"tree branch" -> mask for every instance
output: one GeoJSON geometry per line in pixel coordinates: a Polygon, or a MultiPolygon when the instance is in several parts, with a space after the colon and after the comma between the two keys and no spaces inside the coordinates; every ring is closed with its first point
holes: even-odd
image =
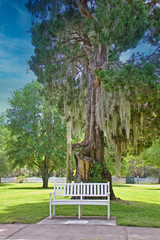
{"type": "Polygon", "coordinates": [[[89,19],[93,19],[92,15],[91,14],[87,5],[87,2],[90,0],[75,0],[77,4],[78,8],[80,12],[85,18],[89,19]]]}

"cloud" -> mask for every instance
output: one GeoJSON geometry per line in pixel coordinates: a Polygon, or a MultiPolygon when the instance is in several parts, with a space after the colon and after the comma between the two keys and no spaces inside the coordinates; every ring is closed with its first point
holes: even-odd
{"type": "Polygon", "coordinates": [[[11,92],[16,89],[19,88],[23,87],[26,83],[30,82],[37,77],[30,71],[27,73],[28,66],[27,64],[27,60],[29,60],[31,55],[33,54],[33,48],[30,41],[28,40],[18,38],[14,38],[8,37],[1,33],[0,34],[0,112],[2,112],[6,109],[7,105],[7,100],[11,92]]]}
{"type": "Polygon", "coordinates": [[[0,65],[1,73],[5,72],[6,73],[20,73],[21,71],[21,67],[25,66],[23,65],[27,66],[27,62],[26,61],[30,59],[30,57],[33,53],[33,46],[32,46],[30,41],[25,39],[15,38],[8,37],[1,33],[0,34],[0,65]]]}
{"type": "Polygon", "coordinates": [[[21,88],[27,83],[32,81],[32,79],[36,79],[34,73],[30,71],[27,73],[28,66],[27,62],[33,54],[33,47],[31,44],[31,39],[30,35],[26,32],[29,28],[31,24],[31,16],[25,7],[25,1],[20,2],[20,0],[0,0],[0,113],[4,111],[8,105],[7,104],[7,100],[13,90],[21,88]]]}

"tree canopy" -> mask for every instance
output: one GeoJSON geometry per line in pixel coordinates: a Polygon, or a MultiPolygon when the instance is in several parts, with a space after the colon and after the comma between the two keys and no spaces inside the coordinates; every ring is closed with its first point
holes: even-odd
{"type": "Polygon", "coordinates": [[[64,126],[61,124],[61,120],[60,116],[55,108],[51,107],[49,104],[41,94],[43,88],[41,84],[37,82],[33,82],[28,84],[22,89],[17,90],[16,89],[9,100],[10,107],[7,111],[7,120],[8,128],[11,133],[11,137],[8,143],[8,155],[10,160],[13,161],[15,166],[21,166],[36,167],[40,169],[42,175],[43,183],[43,187],[48,187],[48,179],[52,172],[58,168],[64,168],[66,163],[65,156],[66,143],[65,139],[66,133],[64,126]]]}
{"type": "Polygon", "coordinates": [[[114,154],[115,162],[120,162],[121,156],[130,148],[138,145],[138,140],[142,139],[142,135],[147,137],[147,131],[151,132],[152,123],[158,119],[159,115],[159,111],[154,101],[158,102],[159,83],[155,74],[155,70],[152,66],[146,65],[147,59],[142,57],[138,60],[133,56],[129,66],[123,66],[123,63],[119,61],[121,53],[129,49],[136,47],[140,40],[157,45],[160,39],[159,31],[160,15],[160,9],[157,1],[131,0],[119,1],[121,0],[101,0],[97,1],[85,0],[72,0],[60,1],[46,0],[38,1],[29,0],[26,7],[32,12],[33,16],[37,18],[31,31],[32,33],[33,44],[35,47],[35,54],[29,63],[31,68],[38,77],[38,80],[44,84],[48,97],[53,103],[55,100],[66,120],[70,117],[72,125],[72,130],[77,129],[84,120],[84,114],[85,105],[87,110],[85,116],[86,120],[85,135],[83,141],[72,146],[75,153],[76,167],[76,181],[88,181],[89,172],[90,166],[96,163],[101,164],[102,168],[101,177],[101,181],[111,180],[111,176],[105,164],[104,157],[104,137],[106,137],[108,146],[114,154]],[[146,111],[148,115],[147,121],[144,115],[146,111]],[[151,91],[147,97],[146,91],[151,91]]]}
{"type": "Polygon", "coordinates": [[[0,116],[0,179],[3,175],[4,177],[9,171],[10,170],[8,158],[6,152],[6,143],[9,138],[10,133],[9,132],[7,129],[6,125],[5,118],[4,116],[0,116]]]}
{"type": "Polygon", "coordinates": [[[160,150],[159,139],[158,139],[156,140],[155,140],[150,148],[148,148],[142,152],[142,156],[144,160],[145,163],[149,165],[151,165],[155,167],[159,167],[160,169],[160,150]]]}

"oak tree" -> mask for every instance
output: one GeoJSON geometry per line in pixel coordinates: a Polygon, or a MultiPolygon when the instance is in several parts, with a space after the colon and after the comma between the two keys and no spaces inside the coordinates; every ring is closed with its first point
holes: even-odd
{"type": "MultiPolygon", "coordinates": [[[[121,53],[129,49],[136,47],[139,41],[143,38],[147,41],[157,44],[159,40],[158,23],[160,20],[158,13],[160,12],[157,6],[157,1],[151,1],[147,4],[144,0],[133,1],[127,0],[123,1],[117,0],[64,0],[43,0],[39,1],[28,0],[27,6],[28,10],[32,12],[35,21],[32,30],[33,45],[35,46],[35,53],[30,62],[30,67],[38,77],[38,80],[43,83],[51,102],[56,102],[61,110],[67,122],[71,121],[71,127],[74,132],[80,132],[84,119],[86,119],[84,139],[72,146],[75,155],[76,167],[76,181],[88,182],[90,173],[90,166],[94,166],[96,173],[96,166],[101,165],[101,181],[111,181],[111,175],[106,166],[104,155],[104,139],[105,137],[110,151],[114,152],[116,162],[120,162],[121,156],[127,149],[129,145],[137,146],[137,141],[140,135],[139,130],[142,126],[144,114],[139,111],[141,106],[143,110],[146,106],[152,105],[152,98],[149,104],[142,97],[139,104],[139,94],[143,94],[147,90],[155,86],[154,91],[157,93],[156,79],[153,68],[146,65],[143,69],[143,62],[140,68],[135,68],[134,62],[125,68],[119,60],[121,53]],[[141,88],[136,87],[137,82],[141,88]],[[134,118],[134,110],[136,113],[136,118],[134,118]],[[133,73],[133,78],[129,78],[133,73]],[[147,83],[151,82],[151,86],[147,83]]],[[[111,186],[111,198],[115,199],[113,191],[111,186]]]]}

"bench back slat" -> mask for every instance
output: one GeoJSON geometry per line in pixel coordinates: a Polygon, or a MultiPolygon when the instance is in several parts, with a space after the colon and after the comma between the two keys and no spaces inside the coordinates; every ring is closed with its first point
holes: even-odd
{"type": "Polygon", "coordinates": [[[54,186],[55,196],[88,196],[90,197],[94,196],[98,197],[102,196],[106,196],[110,193],[109,182],[107,183],[56,183],[55,181],[54,186]]]}

